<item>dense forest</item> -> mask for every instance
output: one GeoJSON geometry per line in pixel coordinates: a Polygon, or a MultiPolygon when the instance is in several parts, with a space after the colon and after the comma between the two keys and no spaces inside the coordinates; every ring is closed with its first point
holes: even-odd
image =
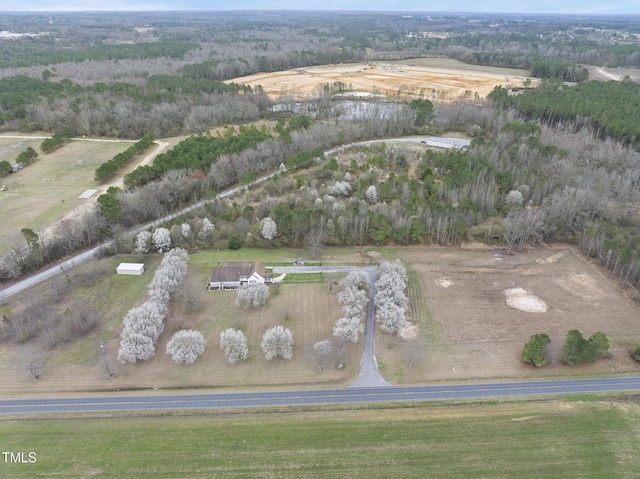
{"type": "Polygon", "coordinates": [[[255,120],[264,113],[270,101],[258,92],[224,81],[258,72],[268,72],[323,64],[436,56],[445,56],[476,64],[527,69],[535,76],[574,82],[587,80],[587,72],[581,65],[640,67],[639,33],[633,22],[621,17],[528,16],[509,15],[408,15],[342,12],[307,13],[293,12],[245,12],[175,13],[170,18],[161,13],[109,14],[72,13],[3,15],[0,19],[0,29],[24,35],[0,40],[0,130],[45,131],[59,132],[66,128],[78,134],[139,138],[149,130],[158,137],[203,131],[207,126],[255,120]]]}
{"type": "Polygon", "coordinates": [[[601,132],[601,138],[611,136],[626,144],[640,149],[640,84],[630,81],[618,82],[614,81],[604,82],[592,81],[573,86],[568,86],[556,81],[543,82],[541,86],[529,94],[512,96],[503,87],[497,87],[488,97],[502,107],[514,107],[528,119],[539,119],[547,123],[556,124],[573,123],[577,125],[586,124],[594,127],[601,132]]]}

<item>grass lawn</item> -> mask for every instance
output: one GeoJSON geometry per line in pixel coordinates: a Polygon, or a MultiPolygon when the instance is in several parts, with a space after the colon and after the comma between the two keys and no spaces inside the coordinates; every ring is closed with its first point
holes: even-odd
{"type": "MultiPolygon", "coordinates": [[[[357,377],[362,344],[348,344],[341,355],[346,367],[339,369],[326,366],[320,374],[312,357],[313,343],[332,337],[332,329],[341,312],[337,297],[338,288],[331,284],[344,274],[294,274],[290,283],[270,286],[271,295],[266,305],[256,309],[243,310],[235,306],[236,291],[206,291],[205,287],[211,266],[219,261],[261,259],[268,265],[273,261],[300,257],[301,250],[243,250],[241,255],[227,251],[190,254],[188,287],[197,297],[196,311],[188,310],[181,301],[179,291],[174,297],[153,357],[144,363],[120,365],[117,360],[123,318],[129,309],[147,299],[147,289],[162,255],[120,256],[91,261],[70,271],[73,287],[68,287],[63,275],[51,281],[64,289],[59,299],[47,301],[54,313],[62,318],[81,303],[89,303],[100,317],[100,324],[85,336],[47,350],[48,356],[41,380],[34,382],[21,369],[13,367],[24,345],[13,339],[3,344],[4,351],[0,350],[0,378],[5,394],[40,393],[54,391],[64,392],[102,389],[212,387],[242,388],[253,386],[276,388],[296,386],[307,387],[323,385],[338,387],[350,384],[357,377]],[[206,337],[207,345],[204,355],[191,365],[175,365],[164,350],[167,342],[178,329],[196,329],[206,337]],[[265,330],[274,325],[282,325],[292,331],[294,338],[294,358],[290,361],[279,359],[267,361],[261,351],[260,343],[265,330]],[[248,339],[249,360],[233,365],[229,364],[219,346],[220,333],[229,327],[243,330],[248,339]],[[145,262],[145,274],[141,276],[119,276],[114,273],[119,262],[141,262],[145,262]],[[99,347],[102,342],[110,369],[116,375],[108,379],[103,377],[103,362],[97,362],[99,347]]],[[[50,296],[50,282],[31,292],[42,299],[50,296]]],[[[16,314],[27,297],[15,297],[10,306],[16,314]]],[[[37,337],[28,344],[39,344],[37,337]]]]}
{"type": "Polygon", "coordinates": [[[193,416],[40,419],[0,421],[0,433],[5,451],[37,453],[35,464],[0,464],[0,475],[10,479],[52,477],[79,478],[91,477],[116,478],[187,478],[240,477],[263,478],[309,477],[328,478],[471,478],[612,478],[637,477],[640,445],[640,406],[635,402],[572,402],[552,400],[538,403],[521,403],[414,406],[407,409],[336,410],[247,414],[197,414],[193,416]]]}
{"type": "MultiPolygon", "coordinates": [[[[29,227],[35,230],[49,225],[77,207],[91,200],[77,198],[87,189],[97,187],[94,179],[95,169],[101,164],[129,147],[132,143],[123,143],[72,141],[52,153],[39,155],[35,162],[17,173],[8,176],[1,181],[12,187],[11,192],[19,193],[20,197],[5,197],[4,193],[0,199],[0,223],[5,233],[19,232],[21,228],[29,227]]],[[[40,146],[24,140],[4,140],[0,139],[0,149],[4,145],[9,148],[8,142],[28,144],[38,151],[40,146]]]]}

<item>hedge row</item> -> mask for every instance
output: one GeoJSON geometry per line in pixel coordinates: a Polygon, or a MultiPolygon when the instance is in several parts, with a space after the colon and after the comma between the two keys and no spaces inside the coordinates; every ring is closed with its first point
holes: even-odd
{"type": "Polygon", "coordinates": [[[117,154],[110,160],[104,163],[97,168],[95,172],[95,181],[102,182],[112,177],[122,168],[131,161],[134,157],[142,152],[150,146],[156,138],[153,132],[147,132],[140,140],[123,152],[117,154]]]}

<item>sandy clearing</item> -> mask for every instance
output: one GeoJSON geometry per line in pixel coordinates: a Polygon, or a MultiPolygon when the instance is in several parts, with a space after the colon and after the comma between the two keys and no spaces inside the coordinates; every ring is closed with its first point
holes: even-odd
{"type": "Polygon", "coordinates": [[[509,307],[525,312],[540,313],[548,312],[549,306],[541,299],[534,295],[530,294],[525,290],[521,288],[511,288],[504,291],[506,298],[506,302],[509,307]]]}
{"type": "Polygon", "coordinates": [[[315,95],[324,84],[345,83],[349,90],[396,97],[419,97],[422,93],[426,98],[448,100],[478,95],[481,99],[492,91],[496,85],[521,87],[527,77],[472,70],[414,65],[399,65],[379,63],[357,63],[319,66],[268,73],[261,73],[229,80],[235,83],[253,86],[260,85],[269,97],[276,98],[287,95],[303,99],[315,95]]]}

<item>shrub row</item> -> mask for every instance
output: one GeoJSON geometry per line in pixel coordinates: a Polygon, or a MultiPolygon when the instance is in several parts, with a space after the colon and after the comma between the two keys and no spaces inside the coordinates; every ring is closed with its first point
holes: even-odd
{"type": "Polygon", "coordinates": [[[140,140],[123,152],[117,154],[110,160],[100,165],[95,172],[95,181],[102,182],[112,177],[122,168],[126,165],[136,156],[148,148],[156,138],[153,132],[147,132],[140,140]]]}

